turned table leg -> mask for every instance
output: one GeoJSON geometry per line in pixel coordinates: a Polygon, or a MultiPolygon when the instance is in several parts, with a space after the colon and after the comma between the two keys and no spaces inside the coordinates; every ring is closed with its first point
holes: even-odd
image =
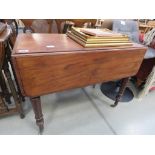
{"type": "Polygon", "coordinates": [[[111,107],[114,107],[118,105],[118,103],[120,100],[125,90],[129,80],[129,78],[123,78],[121,82],[121,85],[119,89],[118,96],[117,94],[116,99],[114,105],[111,105],[111,107]]]}
{"type": "Polygon", "coordinates": [[[35,113],[36,124],[39,126],[40,133],[42,133],[44,128],[44,121],[42,111],[41,102],[40,97],[35,97],[31,98],[31,101],[34,113],[35,113]]]}

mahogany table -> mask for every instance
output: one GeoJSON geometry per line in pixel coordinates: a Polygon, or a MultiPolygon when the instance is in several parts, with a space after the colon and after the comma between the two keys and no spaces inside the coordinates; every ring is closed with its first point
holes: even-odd
{"type": "Polygon", "coordinates": [[[65,90],[74,88],[78,88],[98,83],[121,79],[122,79],[122,84],[118,94],[115,101],[114,106],[117,105],[126,87],[129,77],[136,74],[140,66],[146,52],[146,48],[138,44],[134,44],[130,47],[119,47],[89,48],[85,48],[75,42],[69,38],[64,34],[19,34],[16,41],[12,55],[12,59],[19,84],[23,95],[30,97],[33,108],[35,115],[36,122],[39,127],[40,131],[42,131],[44,126],[44,122],[41,105],[40,96],[46,94],[65,90]]]}

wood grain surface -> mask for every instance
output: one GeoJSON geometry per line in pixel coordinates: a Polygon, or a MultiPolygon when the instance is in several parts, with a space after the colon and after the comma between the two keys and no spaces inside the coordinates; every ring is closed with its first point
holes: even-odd
{"type": "Polygon", "coordinates": [[[66,34],[41,34],[37,33],[33,34],[26,34],[20,33],[22,34],[19,34],[16,40],[15,47],[14,45],[13,55],[18,54],[18,55],[27,54],[25,55],[29,54],[48,53],[53,53],[57,52],[57,54],[60,53],[66,53],[70,52],[75,53],[78,51],[83,51],[104,50],[109,51],[107,50],[116,49],[114,50],[120,49],[124,49],[128,48],[129,49],[142,48],[143,46],[139,44],[133,44],[133,46],[127,47],[101,47],[89,48],[85,48],[73,40],[66,36],[66,34]]]}
{"type": "Polygon", "coordinates": [[[42,34],[43,35],[34,35],[23,35],[19,36],[15,45],[14,51],[12,55],[12,58],[17,76],[23,95],[33,97],[69,89],[82,87],[93,84],[108,81],[115,80],[135,75],[137,72],[143,59],[146,49],[146,48],[137,44],[133,44],[133,47],[117,49],[111,48],[92,48],[86,49],[76,43],[64,35],[60,34],[52,34],[48,35],[42,34]],[[52,42],[56,48],[50,48],[50,50],[46,49],[45,45],[50,43],[48,42],[52,42]],[[28,52],[21,51],[21,49],[28,49],[28,52]],[[35,36],[39,36],[39,38],[35,36]]]}

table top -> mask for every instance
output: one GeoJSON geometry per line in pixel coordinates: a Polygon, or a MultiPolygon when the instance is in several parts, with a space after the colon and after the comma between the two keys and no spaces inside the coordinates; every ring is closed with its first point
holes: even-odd
{"type": "Polygon", "coordinates": [[[118,49],[136,48],[140,48],[145,47],[139,44],[137,44],[133,43],[133,46],[127,47],[126,46],[122,47],[105,47],[85,48],[68,37],[67,36],[66,34],[40,34],[34,33],[36,34],[19,34],[16,41],[13,52],[13,55],[20,54],[31,54],[46,53],[50,53],[61,52],[59,53],[66,52],[71,52],[84,51],[105,50],[105,51],[113,49],[117,50],[118,49]]]}

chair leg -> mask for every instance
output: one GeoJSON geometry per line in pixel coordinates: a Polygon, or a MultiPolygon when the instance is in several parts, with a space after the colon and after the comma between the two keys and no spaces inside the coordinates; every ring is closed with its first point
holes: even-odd
{"type": "Polygon", "coordinates": [[[9,111],[9,110],[4,101],[1,95],[0,96],[0,114],[5,112],[9,111]]]}
{"type": "Polygon", "coordinates": [[[9,84],[10,89],[14,100],[19,113],[21,118],[24,118],[25,116],[22,108],[21,103],[18,97],[15,86],[14,85],[13,80],[12,80],[10,72],[8,68],[6,68],[8,67],[4,68],[4,71],[9,84]]]}

